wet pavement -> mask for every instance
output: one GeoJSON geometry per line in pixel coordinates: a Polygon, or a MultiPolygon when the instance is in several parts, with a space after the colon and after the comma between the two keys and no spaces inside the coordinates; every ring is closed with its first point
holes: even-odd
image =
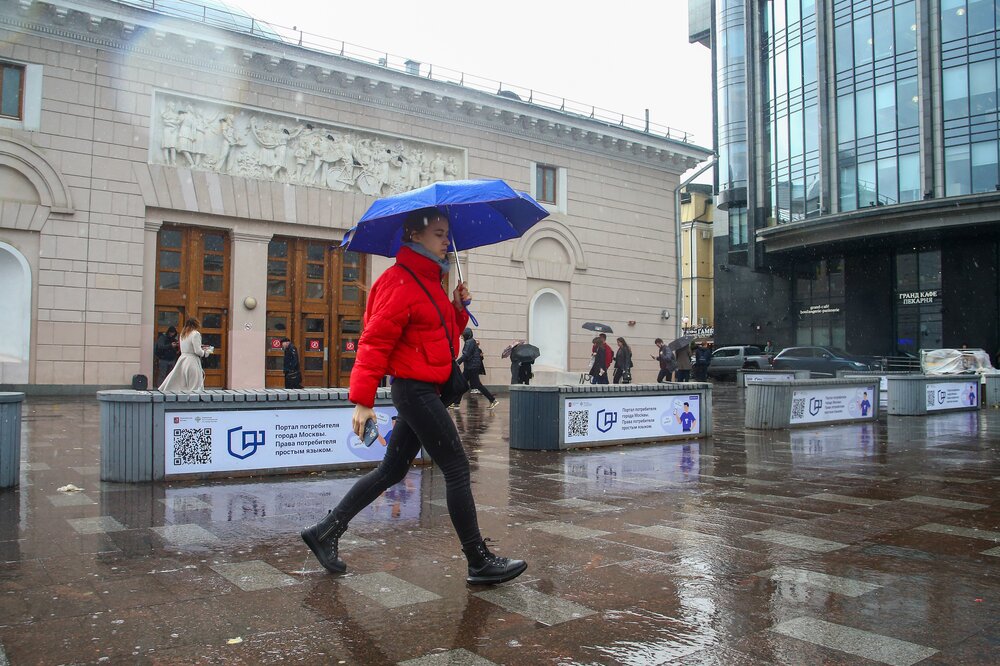
{"type": "Polygon", "coordinates": [[[94,399],[33,398],[24,404],[21,488],[0,493],[0,664],[123,663],[272,663],[444,665],[591,664],[993,664],[1000,653],[1000,409],[924,417],[884,417],[880,423],[773,432],[744,432],[741,394],[731,385],[717,385],[714,400],[716,434],[711,440],[559,452],[509,451],[507,400],[493,413],[475,396],[454,413],[469,451],[482,532],[498,542],[496,551],[528,560],[529,570],[516,581],[491,589],[464,583],[465,565],[445,508],[443,476],[434,468],[419,468],[356,519],[341,544],[350,574],[335,578],[321,570],[297,534],[333,506],[360,471],[228,481],[131,485],[99,481],[99,409],[94,399]],[[58,492],[66,483],[83,488],[79,493],[58,492]]]}

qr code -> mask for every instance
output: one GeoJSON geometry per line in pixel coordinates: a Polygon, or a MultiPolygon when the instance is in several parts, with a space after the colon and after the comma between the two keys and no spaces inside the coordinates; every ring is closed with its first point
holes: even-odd
{"type": "Polygon", "coordinates": [[[934,390],[928,390],[926,394],[926,403],[927,407],[935,407],[935,394],[934,390]]]}
{"type": "Polygon", "coordinates": [[[568,435],[571,437],[580,437],[587,436],[589,431],[589,412],[586,410],[581,410],[577,411],[569,411],[569,430],[568,435]]]}
{"type": "Polygon", "coordinates": [[[212,428],[193,428],[191,429],[173,429],[173,460],[175,466],[210,464],[212,460],[212,428]]]}
{"type": "Polygon", "coordinates": [[[792,401],[791,417],[793,420],[797,419],[801,419],[804,417],[806,402],[806,398],[797,398],[792,401]]]}

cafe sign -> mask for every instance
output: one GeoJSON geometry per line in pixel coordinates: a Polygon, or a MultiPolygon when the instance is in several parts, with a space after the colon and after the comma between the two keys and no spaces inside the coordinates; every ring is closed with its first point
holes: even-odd
{"type": "Polygon", "coordinates": [[[934,303],[939,301],[940,295],[938,290],[930,290],[926,291],[900,292],[897,296],[900,305],[913,305],[934,303]]]}
{"type": "Polygon", "coordinates": [[[807,316],[825,314],[835,314],[840,313],[841,309],[838,307],[831,306],[830,304],[824,304],[820,305],[813,305],[808,308],[799,310],[799,316],[807,316]]]}

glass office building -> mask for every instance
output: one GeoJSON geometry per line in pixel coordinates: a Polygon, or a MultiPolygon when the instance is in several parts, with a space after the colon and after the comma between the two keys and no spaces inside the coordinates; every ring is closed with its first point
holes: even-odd
{"type": "Polygon", "coordinates": [[[936,347],[979,346],[994,354],[1000,348],[998,257],[1000,250],[1000,118],[997,99],[1000,76],[1000,0],[713,0],[710,31],[697,39],[714,50],[718,214],[715,239],[716,285],[716,339],[720,343],[773,341],[779,347],[800,344],[833,345],[858,354],[899,355],[936,347]]]}

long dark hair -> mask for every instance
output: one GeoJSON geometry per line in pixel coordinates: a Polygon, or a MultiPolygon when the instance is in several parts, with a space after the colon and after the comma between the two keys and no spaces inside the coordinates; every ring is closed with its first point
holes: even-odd
{"type": "Polygon", "coordinates": [[[618,336],[617,341],[624,349],[624,350],[630,354],[631,352],[630,348],[626,341],[623,337],[619,337],[618,336]]]}
{"type": "Polygon", "coordinates": [[[193,318],[187,318],[181,331],[180,338],[183,339],[187,338],[189,335],[200,328],[200,324],[197,319],[193,318]]]}

